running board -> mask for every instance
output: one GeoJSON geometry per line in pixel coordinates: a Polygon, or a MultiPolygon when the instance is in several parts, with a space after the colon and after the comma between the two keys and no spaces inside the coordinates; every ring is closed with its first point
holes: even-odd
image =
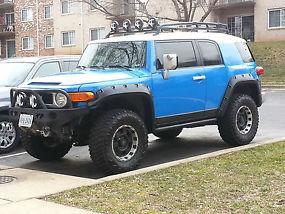
{"type": "Polygon", "coordinates": [[[173,125],[161,127],[155,129],[154,132],[162,131],[170,129],[179,128],[191,128],[203,126],[210,125],[217,125],[217,119],[215,118],[211,118],[213,119],[209,119],[197,121],[191,122],[180,124],[173,125]]]}

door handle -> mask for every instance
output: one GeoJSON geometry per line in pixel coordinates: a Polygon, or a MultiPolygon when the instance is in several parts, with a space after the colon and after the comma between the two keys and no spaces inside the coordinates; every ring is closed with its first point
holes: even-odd
{"type": "Polygon", "coordinates": [[[202,76],[193,76],[193,80],[195,81],[202,80],[206,79],[206,76],[204,75],[200,75],[202,76]]]}

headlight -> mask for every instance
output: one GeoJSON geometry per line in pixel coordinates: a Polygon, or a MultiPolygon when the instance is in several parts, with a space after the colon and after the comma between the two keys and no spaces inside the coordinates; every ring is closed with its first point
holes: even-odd
{"type": "Polygon", "coordinates": [[[66,106],[67,102],[67,98],[66,95],[65,95],[62,93],[57,93],[56,95],[55,93],[54,102],[54,103],[57,107],[62,108],[65,106],[66,106]]]}

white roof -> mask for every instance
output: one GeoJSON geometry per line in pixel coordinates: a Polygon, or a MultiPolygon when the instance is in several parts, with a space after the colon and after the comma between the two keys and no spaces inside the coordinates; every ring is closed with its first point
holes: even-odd
{"type": "Polygon", "coordinates": [[[63,59],[61,60],[70,59],[74,59],[79,60],[80,56],[81,55],[55,55],[53,56],[46,56],[28,57],[22,57],[8,58],[1,61],[1,63],[3,62],[8,63],[6,62],[11,63],[17,62],[26,63],[36,63],[41,60],[52,60],[63,59]]]}
{"type": "Polygon", "coordinates": [[[173,40],[196,39],[205,39],[214,41],[220,44],[238,42],[245,42],[245,40],[234,36],[222,33],[217,33],[197,32],[164,32],[159,34],[155,33],[137,34],[122,36],[113,36],[109,38],[93,41],[89,43],[96,43],[114,42],[125,41],[154,41],[173,40]]]}

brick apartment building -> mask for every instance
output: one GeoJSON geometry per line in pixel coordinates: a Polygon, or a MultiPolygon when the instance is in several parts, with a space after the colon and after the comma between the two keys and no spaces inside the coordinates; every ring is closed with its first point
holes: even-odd
{"type": "MultiPolygon", "coordinates": [[[[0,0],[0,52],[1,58],[13,57],[61,54],[81,54],[89,41],[104,37],[109,30],[111,19],[88,4],[73,0],[0,0]]],[[[285,40],[285,0],[220,0],[206,21],[220,22],[228,24],[229,28],[231,34],[253,41],[276,41],[285,40]]],[[[149,5],[149,11],[158,16],[175,16],[174,8],[171,0],[163,0],[164,4],[157,0],[150,0],[149,5]]],[[[134,13],[132,4],[114,8],[117,15],[127,18],[134,13]]],[[[194,20],[198,22],[203,13],[203,9],[200,5],[196,11],[194,20]]],[[[109,0],[112,1],[119,1],[132,3],[136,0],[109,0]]],[[[196,0],[200,3],[205,4],[212,0],[196,0]]]]}

